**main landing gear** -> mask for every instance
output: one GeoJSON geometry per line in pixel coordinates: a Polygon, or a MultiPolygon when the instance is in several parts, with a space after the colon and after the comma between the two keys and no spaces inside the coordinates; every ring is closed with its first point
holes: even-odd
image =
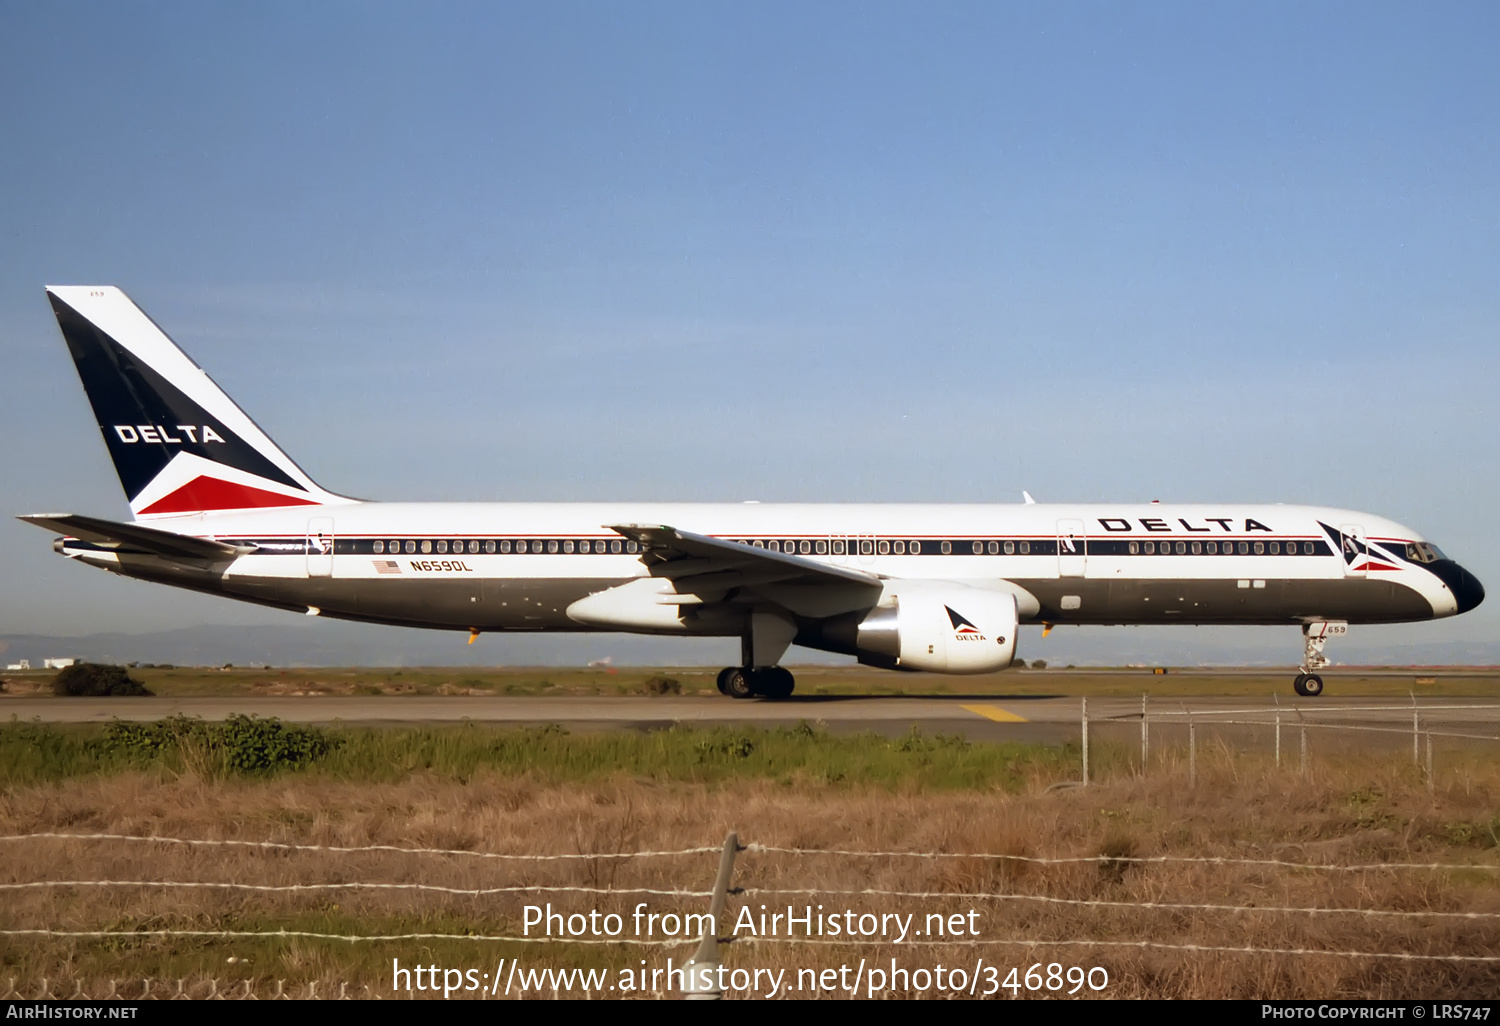
{"type": "Polygon", "coordinates": [[[1329,665],[1329,661],[1322,651],[1327,638],[1345,635],[1348,628],[1347,622],[1331,621],[1317,621],[1303,625],[1304,645],[1304,655],[1300,671],[1294,680],[1294,690],[1301,697],[1316,697],[1322,694],[1325,684],[1317,671],[1329,665]]]}
{"type": "Polygon", "coordinates": [[[784,699],[790,697],[794,689],[795,681],[793,675],[787,670],[779,666],[762,667],[728,667],[720,671],[717,678],[718,691],[737,700],[758,696],[770,699],[784,699]]]}

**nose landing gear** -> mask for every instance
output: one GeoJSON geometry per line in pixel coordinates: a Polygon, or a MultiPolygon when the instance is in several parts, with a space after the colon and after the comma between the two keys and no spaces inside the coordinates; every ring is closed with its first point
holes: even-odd
{"type": "Polygon", "coordinates": [[[1316,697],[1322,694],[1325,684],[1317,672],[1330,664],[1322,650],[1328,638],[1345,635],[1348,629],[1347,621],[1317,621],[1304,624],[1302,629],[1304,637],[1304,656],[1293,684],[1296,694],[1305,697],[1316,697]]]}
{"type": "Polygon", "coordinates": [[[1299,674],[1294,680],[1294,690],[1299,696],[1308,697],[1317,697],[1322,693],[1324,686],[1322,678],[1316,674],[1299,674]]]}

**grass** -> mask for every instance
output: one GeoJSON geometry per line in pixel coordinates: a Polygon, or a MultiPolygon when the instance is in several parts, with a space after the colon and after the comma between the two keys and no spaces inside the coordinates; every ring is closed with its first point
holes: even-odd
{"type": "Polygon", "coordinates": [[[299,773],[350,781],[390,783],[421,773],[464,782],[485,772],[567,783],[641,777],[661,782],[712,783],[734,779],[766,779],[784,782],[848,783],[883,788],[963,789],[1018,788],[1035,774],[1063,775],[1077,759],[1076,748],[1021,744],[972,744],[956,737],[911,732],[894,740],[872,734],[832,735],[805,722],[790,728],[678,727],[646,733],[623,732],[573,733],[554,725],[535,727],[326,728],[291,726],[272,720],[233,717],[220,724],[180,718],[149,724],[62,726],[15,722],[0,726],[0,785],[32,784],[147,769],[219,779],[240,775],[299,773]]]}
{"type": "MultiPolygon", "coordinates": [[[[1492,833],[1500,770],[1485,760],[1455,771],[1432,795],[1417,776],[1387,759],[1346,758],[1300,773],[1275,770],[1262,759],[1201,752],[1197,789],[1170,751],[1147,777],[1113,771],[1088,790],[1047,791],[1048,775],[1038,769],[1017,788],[926,789],[914,777],[895,787],[734,775],[712,782],[635,777],[623,772],[577,781],[483,767],[468,778],[415,769],[388,783],[349,779],[320,769],[213,779],[158,769],[96,773],[0,790],[0,834],[50,830],[557,854],[669,850],[715,844],[734,829],[744,842],[789,848],[977,852],[1032,856],[1102,856],[1103,862],[1045,865],[980,857],[937,860],[784,855],[752,848],[737,859],[727,923],[744,907],[822,904],[829,910],[951,914],[977,910],[981,938],[1024,941],[1021,947],[733,945],[725,964],[750,968],[828,968],[844,964],[969,965],[978,953],[1005,967],[1051,962],[1107,968],[1112,983],[1104,996],[1207,998],[1489,998],[1500,977],[1491,965],[1050,945],[1055,939],[1435,954],[1493,954],[1500,946],[1500,919],[1384,918],[1278,912],[1275,907],[1326,907],[1500,914],[1500,873],[1478,871],[1333,873],[1260,866],[1132,862],[1135,857],[1173,854],[1326,863],[1430,862],[1500,864],[1492,833]],[[962,897],[974,893],[1124,903],[1081,905],[962,897]],[[1139,902],[1245,906],[1244,912],[1148,909],[1139,902]],[[870,896],[866,889],[933,893],[923,898],[870,896]]],[[[610,894],[515,893],[468,896],[389,891],[229,892],[138,887],[29,889],[9,892],[0,912],[3,928],[277,930],[346,934],[436,933],[518,935],[524,904],[551,901],[560,912],[629,912],[643,899],[656,911],[700,911],[706,900],[620,892],[629,887],[707,889],[718,855],[516,863],[372,851],[352,854],[50,840],[7,843],[0,883],[42,879],[205,880],[269,884],[416,882],[456,888],[557,885],[612,888],[610,894]]],[[[661,967],[692,949],[416,940],[353,944],[292,938],[200,939],[141,938],[0,940],[0,977],[33,994],[43,979],[83,981],[91,994],[115,980],[249,982],[265,998],[278,981],[389,997],[392,960],[490,972],[502,956],[536,967],[661,967]]]]}
{"type": "MultiPolygon", "coordinates": [[[[1491,998],[1500,984],[1495,964],[1107,947],[1107,942],[1486,956],[1500,950],[1500,872],[1487,869],[1335,872],[1252,864],[1140,863],[1134,859],[1162,855],[1384,866],[1399,862],[1500,866],[1500,764],[1483,748],[1446,750],[1433,788],[1406,755],[1318,744],[1307,767],[1201,729],[1192,787],[1184,748],[1161,735],[1143,772],[1128,728],[1102,729],[1091,746],[1092,787],[1055,789],[1078,775],[1076,748],[967,742],[942,736],[831,735],[814,726],[571,733],[556,727],[306,728],[245,719],[80,726],[0,725],[0,836],[51,831],[584,856],[713,846],[734,830],[744,842],[772,847],[1101,858],[1096,862],[1047,865],[992,857],[925,859],[782,854],[753,847],[738,856],[726,923],[760,904],[917,915],[977,913],[981,938],[1020,942],[983,948],[737,944],[724,949],[726,966],[790,970],[897,962],[906,968],[969,965],[980,955],[1006,969],[1041,962],[1106,968],[1112,998],[1491,998]],[[1384,917],[1275,911],[1308,907],[1481,914],[1481,918],[1384,917]],[[1146,902],[1239,907],[1242,911],[1146,908],[1146,902]],[[868,890],[922,892],[924,897],[867,894],[868,890]]],[[[628,914],[643,899],[653,911],[702,911],[706,899],[630,892],[628,888],[705,890],[714,878],[718,855],[513,862],[380,851],[344,853],[42,839],[5,842],[0,884],[43,880],[216,881],[268,885],[418,883],[454,888],[599,887],[607,894],[530,891],[472,895],[392,890],[233,891],[139,886],[26,888],[4,891],[0,929],[298,931],[354,935],[421,933],[518,935],[525,904],[551,902],[560,911],[628,914]]],[[[425,939],[360,943],[289,938],[0,938],[0,989],[104,992],[110,983],[240,987],[268,998],[277,986],[390,997],[392,961],[490,973],[499,958],[520,958],[531,968],[661,968],[692,949],[425,939]]]]}
{"type": "MultiPolygon", "coordinates": [[[[715,670],[698,667],[594,669],[508,667],[232,669],[142,667],[129,671],[152,691],[166,697],[257,696],[550,695],[579,697],[665,693],[651,685],[653,677],[676,681],[683,694],[716,695],[715,670]]],[[[1012,670],[970,677],[893,673],[858,667],[796,667],[799,694],[856,695],[970,695],[992,697],[1009,695],[1138,696],[1143,692],[1163,698],[1206,694],[1264,696],[1288,694],[1293,670],[1286,668],[1217,672],[1175,667],[1166,675],[1154,675],[1150,669],[1085,669],[1012,670]]],[[[1414,690],[1420,696],[1493,695],[1500,693],[1500,669],[1448,667],[1437,670],[1383,671],[1336,668],[1325,673],[1329,693],[1405,698],[1414,690]]],[[[6,673],[9,694],[49,693],[51,673],[6,673]]]]}

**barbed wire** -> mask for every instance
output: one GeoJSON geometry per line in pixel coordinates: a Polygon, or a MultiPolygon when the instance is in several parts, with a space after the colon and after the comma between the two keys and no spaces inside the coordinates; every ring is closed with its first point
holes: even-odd
{"type": "Polygon", "coordinates": [[[36,832],[16,835],[0,835],[0,842],[10,842],[45,839],[81,841],[109,840],[194,846],[220,846],[331,853],[387,852],[404,854],[458,856],[499,860],[534,861],[577,861],[584,860],[667,857],[721,852],[722,846],[712,846],[656,851],[555,854],[495,853],[460,849],[412,848],[388,845],[342,846],[230,839],[189,839],[148,835],[97,833],[36,832]]]}
{"type": "MultiPolygon", "coordinates": [[[[65,931],[45,929],[0,929],[0,936],[40,936],[66,938],[133,938],[152,937],[294,939],[321,939],[353,943],[419,940],[437,940],[570,945],[632,945],[652,947],[670,947],[701,943],[699,937],[673,940],[630,938],[595,938],[525,937],[473,934],[416,933],[379,935],[347,935],[300,931],[111,930],[89,931],[65,931]]],[[[1485,964],[1500,964],[1500,956],[1480,955],[1446,955],[1399,952],[1370,952],[1335,949],[1299,948],[1271,948],[1148,941],[1030,938],[950,938],[941,940],[901,941],[900,946],[931,947],[968,947],[983,946],[1034,947],[1057,946],[1140,949],[1289,956],[1322,956],[1428,962],[1475,962],[1485,964]]],[[[828,939],[804,937],[731,937],[718,939],[725,944],[802,944],[838,947],[896,944],[886,939],[828,939]]]]}
{"type": "MultiPolygon", "coordinates": [[[[1058,946],[1149,949],[1214,953],[1259,954],[1290,956],[1324,956],[1412,961],[1500,963],[1500,956],[1478,955],[1442,955],[1396,952],[1376,952],[1307,948],[1270,948],[1147,941],[1120,941],[1116,940],[989,938],[955,939],[936,941],[903,941],[902,946],[940,947],[945,946],[996,946],[1029,947],[1058,946]]],[[[748,937],[731,939],[733,943],[765,944],[798,943],[825,946],[863,946],[891,942],[876,940],[829,940],[817,938],[798,938],[748,937]]]]}
{"type": "Polygon", "coordinates": [[[897,891],[873,889],[793,888],[742,888],[742,895],[782,894],[899,897],[905,898],[1010,901],[1026,901],[1058,905],[1191,911],[1215,911],[1245,913],[1320,914],[1341,914],[1411,918],[1500,919],[1500,912],[1458,912],[1434,910],[1394,910],[1335,907],[1248,906],[1093,899],[1072,899],[1021,893],[897,891]]]}
{"type": "Polygon", "coordinates": [[[702,938],[656,939],[631,937],[603,938],[530,936],[420,932],[397,934],[362,935],[284,930],[257,931],[152,929],[146,930],[59,930],[48,928],[0,929],[0,936],[28,936],[79,939],[174,937],[228,939],[310,939],[340,941],[351,943],[428,940],[475,941],[527,944],[602,945],[629,944],[653,947],[669,947],[700,943],[702,938]]]}
{"type": "Polygon", "coordinates": [[[1473,870],[1500,871],[1500,865],[1432,863],[1374,863],[1362,864],[1310,863],[1271,859],[1251,859],[1221,856],[1112,856],[1108,855],[1063,857],[1028,856],[1004,853],[969,853],[902,851],[864,851],[845,849],[816,849],[775,846],[751,842],[746,850],[781,854],[804,855],[825,855],[870,858],[901,858],[1003,860],[1045,865],[1059,865],[1087,863],[1132,864],[1198,864],[1264,866],[1324,871],[1423,870],[1458,871],[1473,870]]]}
{"type": "Polygon", "coordinates": [[[266,885],[235,882],[122,880],[59,880],[0,883],[0,891],[70,887],[127,887],[237,890],[259,892],[293,892],[347,889],[354,890],[404,890],[441,893],[473,897],[507,893],[542,892],[601,894],[646,894],[675,897],[711,897],[713,892],[643,887],[594,887],[578,885],[518,885],[488,888],[460,888],[418,883],[342,882],[310,884],[266,885]]]}

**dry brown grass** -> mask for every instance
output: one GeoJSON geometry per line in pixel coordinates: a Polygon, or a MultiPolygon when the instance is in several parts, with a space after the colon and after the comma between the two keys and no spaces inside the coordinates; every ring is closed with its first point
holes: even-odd
{"type": "MultiPolygon", "coordinates": [[[[1500,873],[1477,871],[1326,871],[1241,865],[1140,864],[1128,858],[1170,854],[1335,863],[1436,862],[1497,865],[1496,807],[1500,770],[1482,760],[1453,770],[1434,795],[1406,766],[1357,756],[1314,766],[1307,777],[1223,752],[1200,753],[1198,788],[1171,759],[1147,780],[1122,775],[1084,790],[1022,793],[886,793],[851,787],[741,781],[709,787],[630,780],[566,786],[483,773],[461,782],[420,775],[387,786],[298,777],[253,781],[133,773],[9,789],[0,795],[0,834],[58,831],[262,840],[349,846],[383,844],[545,854],[674,849],[718,843],[732,829],[745,841],[769,846],[1109,857],[1111,861],[1058,866],[994,859],[871,859],[744,852],[733,882],[746,889],[814,888],[816,897],[755,893],[730,898],[730,923],[742,904],[917,913],[977,911],[981,939],[1036,942],[1034,946],[737,945],[724,949],[726,965],[791,969],[897,961],[906,968],[986,964],[1024,969],[1037,961],[1107,968],[1110,997],[1223,998],[1492,998],[1500,983],[1497,964],[1050,945],[1043,941],[1082,940],[1448,955],[1500,954],[1500,919],[1410,918],[1258,911],[1170,910],[951,897],[901,898],[837,894],[856,889],[1038,895],[1076,900],[1500,913],[1500,873]]],[[[520,956],[528,965],[630,967],[687,958],[693,948],[541,946],[462,941],[361,944],[306,940],[80,940],[13,938],[0,941],[0,989],[13,977],[22,993],[41,978],[84,980],[102,992],[108,979],[251,978],[264,993],[275,980],[319,981],[321,991],[389,995],[391,959],[489,972],[498,958],[520,956]]],[[[718,860],[713,854],[661,859],[523,863],[371,852],[342,855],[129,843],[40,840],[4,843],[0,882],[70,879],[237,881],[264,884],[413,882],[465,888],[536,884],[708,889],[718,860]]],[[[54,888],[7,892],[0,914],[3,929],[286,929],[359,934],[417,932],[519,934],[521,905],[550,901],[562,911],[631,911],[637,895],[445,896],[407,892],[331,891],[295,894],[116,888],[54,888]]],[[[652,898],[652,910],[702,911],[706,899],[652,898]]]]}

